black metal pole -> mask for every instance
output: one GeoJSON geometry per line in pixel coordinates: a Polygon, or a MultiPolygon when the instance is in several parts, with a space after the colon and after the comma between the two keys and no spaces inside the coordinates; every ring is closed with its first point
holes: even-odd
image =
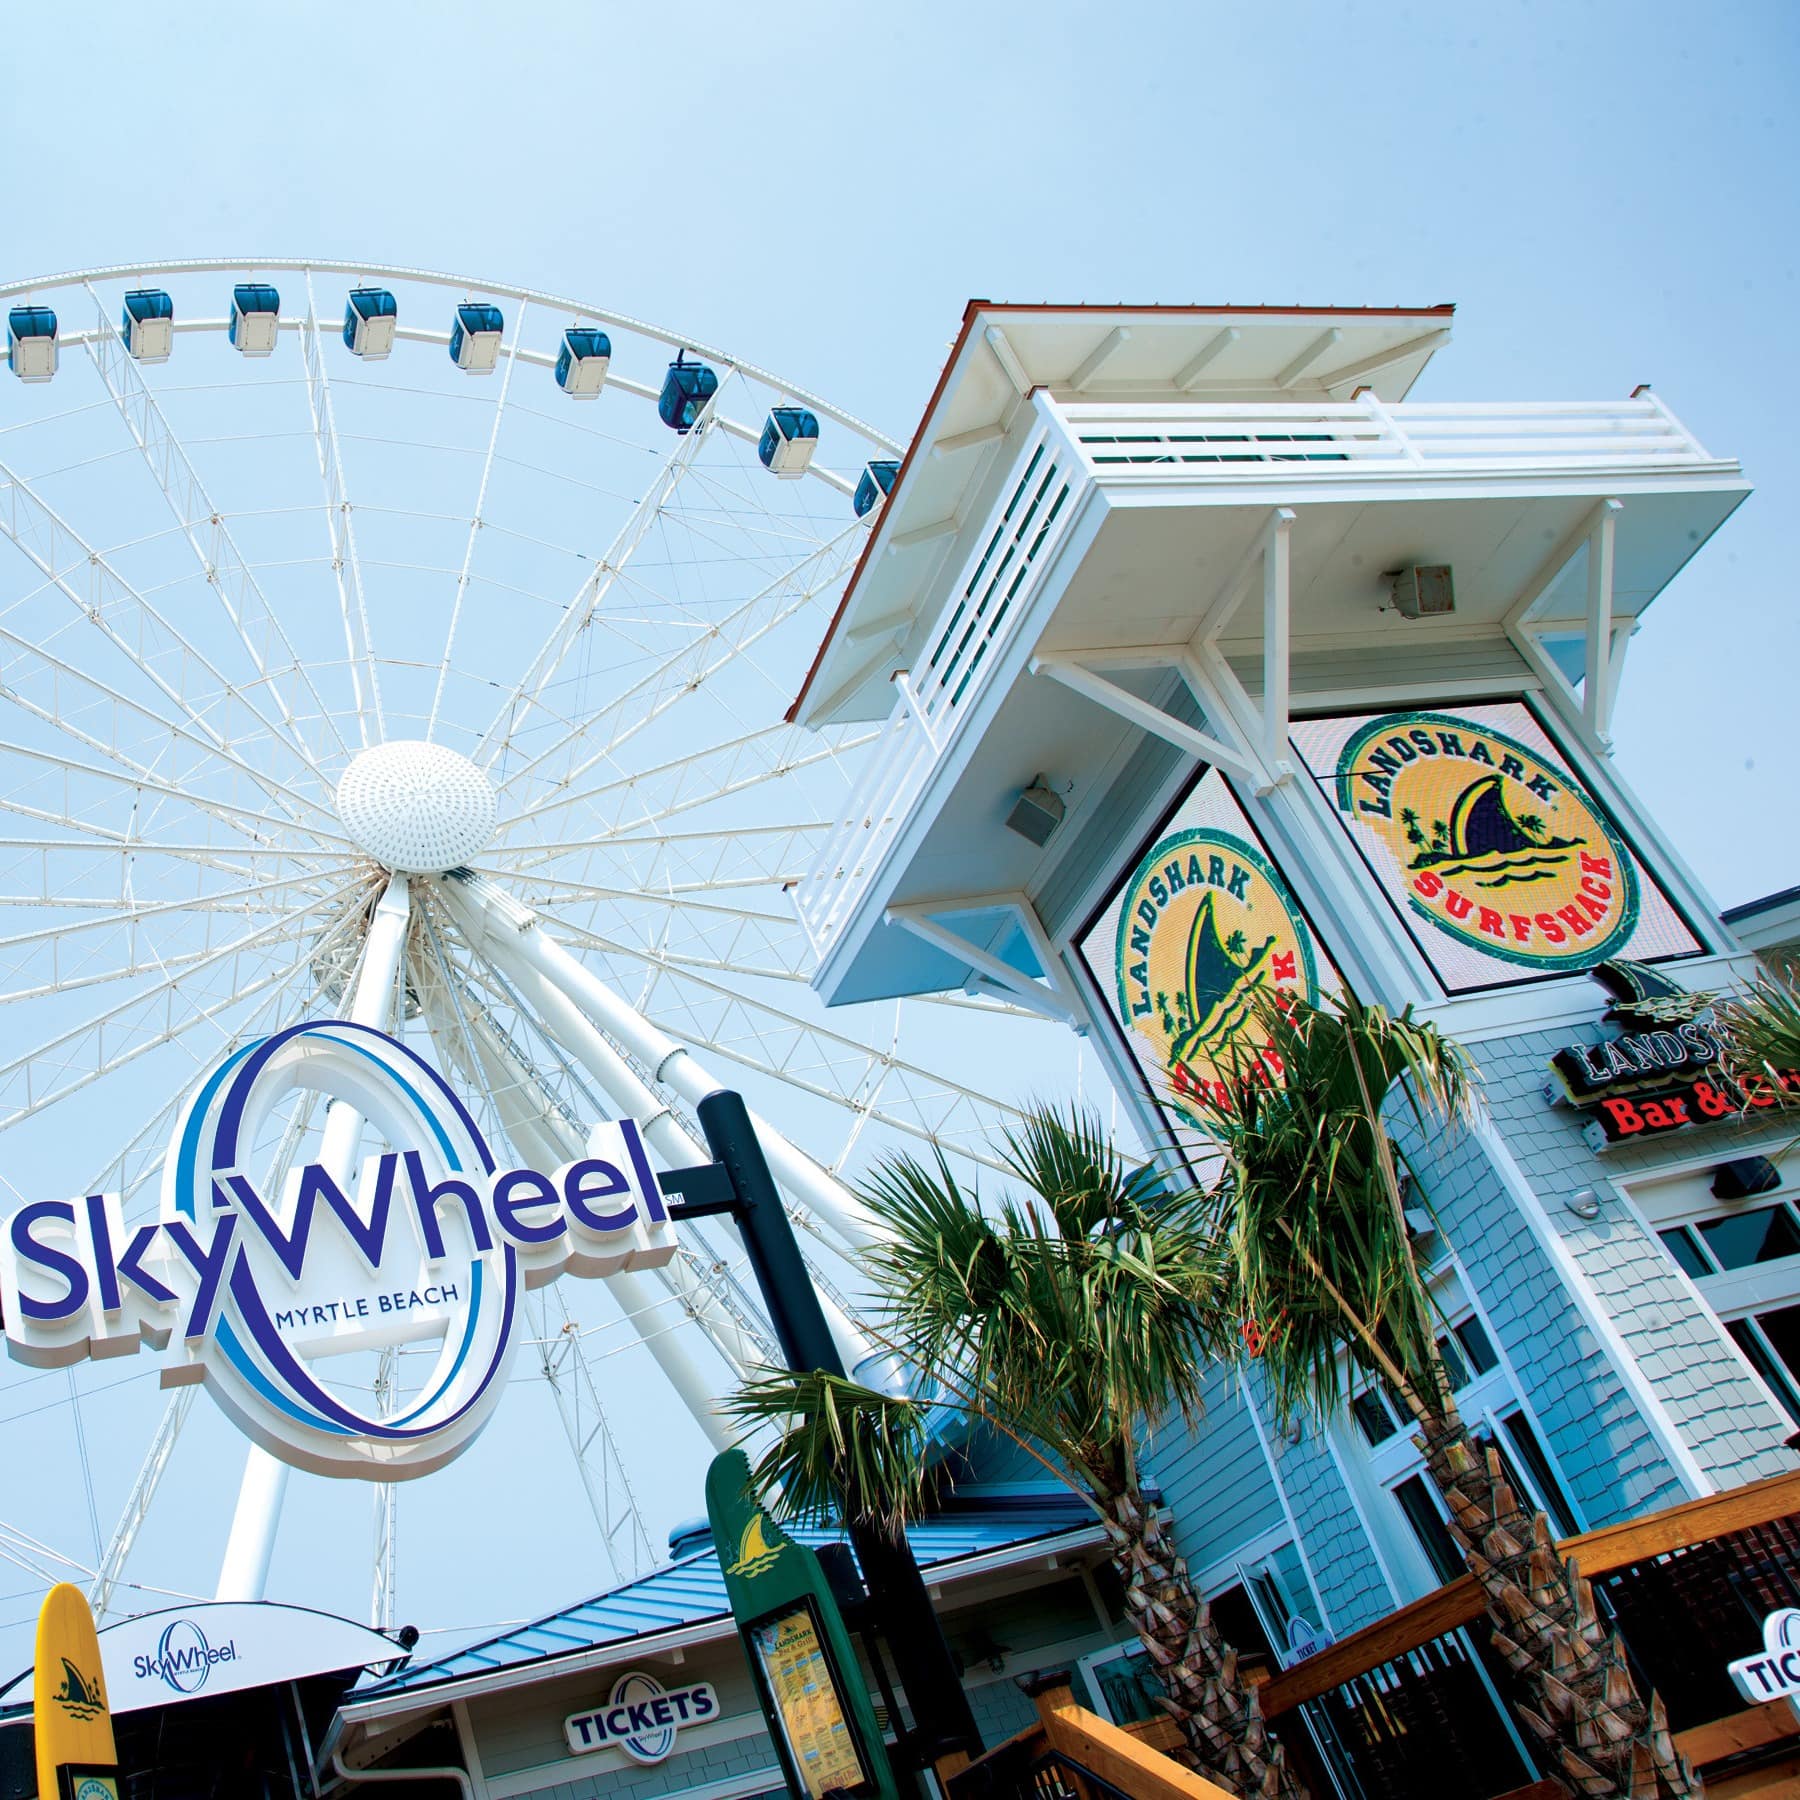
{"type": "MultiPolygon", "coordinates": [[[[729,1176],[737,1201],[733,1211],[774,1329],[790,1367],[798,1371],[822,1370],[841,1377],[846,1373],[743,1100],[737,1093],[720,1089],[701,1101],[696,1112],[710,1151],[729,1176]]],[[[848,1529],[911,1708],[922,1761],[929,1763],[957,1751],[979,1756],[983,1746],[964,1689],[905,1534],[850,1520],[848,1529]]]]}

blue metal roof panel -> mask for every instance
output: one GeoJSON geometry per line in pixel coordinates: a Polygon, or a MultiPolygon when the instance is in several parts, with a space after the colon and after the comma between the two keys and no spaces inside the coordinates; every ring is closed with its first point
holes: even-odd
{"type": "MultiPolygon", "coordinates": [[[[664,1565],[629,1583],[502,1634],[473,1643],[355,1692],[355,1702],[445,1683],[515,1665],[597,1648],[727,1615],[729,1608],[717,1554],[711,1548],[664,1565]]],[[[907,1535],[922,1569],[1031,1543],[1095,1521],[1086,1508],[1047,1496],[1042,1506],[1011,1506],[993,1513],[949,1514],[910,1525],[907,1535]]],[[[790,1526],[790,1535],[813,1548],[845,1540],[840,1528],[790,1526]]]]}

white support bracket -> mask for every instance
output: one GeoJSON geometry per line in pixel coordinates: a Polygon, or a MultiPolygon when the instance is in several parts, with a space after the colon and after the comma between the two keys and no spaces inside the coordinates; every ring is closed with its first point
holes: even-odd
{"type": "MultiPolygon", "coordinates": [[[[1258,785],[1268,779],[1260,761],[1221,739],[1177,719],[1095,671],[1084,662],[1068,655],[1042,654],[1031,660],[1031,672],[1054,680],[1194,756],[1232,769],[1258,785]]],[[[1180,666],[1177,652],[1161,649],[1145,652],[1139,667],[1180,666]]]]}
{"type": "Polygon", "coordinates": [[[884,919],[962,962],[1010,998],[1045,1017],[1085,1031],[1086,1019],[1079,1002],[1061,973],[1054,950],[1029,898],[1021,893],[1006,893],[908,903],[887,907],[884,919]],[[1010,913],[1018,923],[1044,973],[1042,979],[1033,978],[944,924],[938,914],[991,914],[1001,911],[1010,913]]]}
{"type": "Polygon", "coordinates": [[[1505,617],[1505,633],[1539,678],[1549,700],[1595,754],[1610,757],[1613,748],[1610,727],[1628,640],[1637,627],[1635,621],[1614,622],[1613,607],[1616,526],[1624,504],[1609,497],[1599,502],[1539,567],[1505,617]],[[1583,620],[1584,668],[1582,687],[1579,693],[1544,647],[1541,628],[1531,616],[1562,573],[1585,546],[1588,553],[1585,611],[1583,620]]]}

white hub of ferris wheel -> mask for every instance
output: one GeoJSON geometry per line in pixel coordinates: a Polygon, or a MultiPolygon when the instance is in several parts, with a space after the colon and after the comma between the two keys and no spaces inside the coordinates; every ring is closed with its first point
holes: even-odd
{"type": "Polygon", "coordinates": [[[401,740],[374,745],[354,757],[337,787],[337,815],[352,840],[391,872],[434,876],[469,863],[493,840],[496,811],[493,787],[477,765],[448,747],[422,740],[401,740]]]}
{"type": "MultiPolygon", "coordinates": [[[[705,1160],[692,1108],[720,1084],[744,1091],[851,1364],[873,1355],[857,1317],[857,1251],[870,1225],[845,1176],[887,1148],[984,1161],[1016,1095],[1043,1091],[1073,1053],[1059,1031],[992,1002],[888,1002],[825,1014],[808,986],[813,954],[784,887],[857,800],[866,724],[808,733],[783,721],[896,470],[898,447],[823,399],[687,337],[566,298],[413,271],[295,262],[117,268],[0,289],[50,346],[42,382],[10,384],[0,463],[0,821],[0,1148],[91,1108],[61,1148],[125,1119],[90,1169],[38,1157],[42,1193],[116,1194],[127,1228],[154,1215],[171,1123],[202,1073],[287,1026],[351,1016],[395,1037],[441,1072],[507,1165],[551,1170],[578,1158],[595,1124],[630,1115],[663,1169],[705,1160]],[[481,313],[483,368],[457,354],[468,312],[481,313]],[[259,324],[257,361],[233,354],[232,319],[259,324]],[[982,1033],[946,1005],[981,1006],[982,1033]]],[[[679,1397],[697,1452],[724,1439],[716,1398],[773,1350],[738,1246],[723,1229],[686,1225],[666,1266],[534,1289],[523,1306],[532,1369],[555,1402],[606,1556],[623,1579],[652,1554],[630,1469],[641,1449],[666,1458],[670,1428],[615,1430],[616,1354],[679,1397]]],[[[178,1442],[194,1388],[176,1388],[163,1419],[123,1414],[135,1386],[107,1399],[110,1441],[149,1447],[122,1511],[93,1587],[126,1608],[124,1567],[162,1484],[192,1505],[178,1442]]],[[[341,1102],[274,1113],[249,1155],[264,1195],[308,1163],[344,1170],[384,1147],[378,1128],[341,1102]]],[[[285,1477],[259,1450],[243,1490],[225,1584],[260,1592],[285,1477]]],[[[343,1359],[345,1380],[384,1417],[416,1404],[435,1344],[343,1359]]],[[[392,1620],[396,1518],[392,1485],[377,1490],[375,1621],[392,1620]]]]}

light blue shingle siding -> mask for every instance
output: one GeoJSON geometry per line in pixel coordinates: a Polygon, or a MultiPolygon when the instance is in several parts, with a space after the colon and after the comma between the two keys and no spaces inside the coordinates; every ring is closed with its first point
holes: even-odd
{"type": "MultiPolygon", "coordinates": [[[[1548,1219],[1604,1308],[1682,1440],[1705,1473],[1724,1487],[1795,1469],[1798,1458],[1781,1443],[1790,1428],[1745,1373],[1710,1314],[1682,1280],[1661,1245],[1610,1186],[1676,1160],[1716,1155],[1721,1161],[1786,1141],[1779,1133],[1736,1124],[1698,1127],[1671,1138],[1594,1153],[1581,1136],[1582,1115],[1568,1107],[1551,1107],[1541,1096],[1551,1054],[1569,1041],[1599,1041],[1613,1030],[1599,1025],[1525,1034],[1480,1047],[1485,1091],[1497,1124],[1526,1178],[1543,1200],[1548,1219]],[[1566,1209],[1562,1200],[1583,1187],[1595,1187],[1604,1201],[1599,1219],[1584,1222],[1566,1209]]],[[[1641,1499],[1650,1462],[1667,1459],[1655,1449],[1649,1456],[1626,1454],[1613,1509],[1591,1517],[1595,1525],[1682,1497],[1641,1499]]]]}
{"type": "Polygon", "coordinates": [[[1191,1433],[1177,1416],[1164,1423],[1148,1444],[1143,1455],[1146,1469],[1160,1487],[1173,1516],[1176,1544],[1196,1575],[1235,1553],[1242,1544],[1284,1523],[1279,1497],[1238,1379],[1215,1369],[1206,1381],[1204,1413],[1191,1433]]]}
{"type": "Polygon", "coordinates": [[[1272,1440],[1281,1476],[1332,1631],[1340,1637],[1389,1613],[1396,1603],[1334,1458],[1315,1427],[1308,1425],[1296,1435],[1278,1432],[1272,1440]]]}

